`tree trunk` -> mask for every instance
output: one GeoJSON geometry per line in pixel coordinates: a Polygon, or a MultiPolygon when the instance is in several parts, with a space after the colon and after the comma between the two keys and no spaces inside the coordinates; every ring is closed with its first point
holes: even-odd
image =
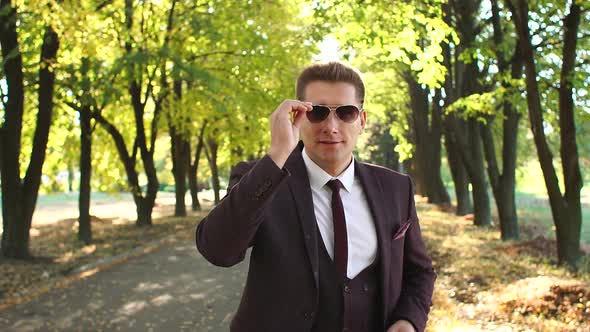
{"type": "Polygon", "coordinates": [[[517,0],[515,6],[509,3],[521,47],[525,67],[528,111],[530,123],[551,206],[556,232],[558,259],[560,264],[566,264],[575,269],[581,256],[580,245],[580,238],[582,218],[580,196],[582,181],[579,164],[575,134],[575,126],[573,96],[573,82],[576,56],[577,38],[581,12],[580,6],[574,1],[570,3],[570,10],[564,19],[564,40],[559,92],[559,116],[561,147],[560,151],[563,169],[565,192],[563,196],[560,189],[556,171],[553,165],[553,157],[545,136],[543,115],[540,98],[535,59],[528,22],[528,2],[524,0],[517,0]]]}
{"type": "MultiPolygon", "coordinates": [[[[197,175],[198,165],[195,167],[193,167],[193,164],[190,164],[187,170],[188,183],[191,197],[191,207],[192,211],[200,211],[201,207],[198,196],[198,192],[199,190],[197,180],[197,175]]],[[[189,144],[189,155],[192,155],[192,151],[190,149],[190,142],[185,142],[189,144]]],[[[197,162],[198,164],[198,159],[197,162]]]]}
{"type": "Polygon", "coordinates": [[[24,91],[22,65],[22,56],[20,52],[16,28],[17,16],[16,9],[11,7],[11,0],[1,0],[0,19],[0,42],[3,59],[4,72],[7,86],[7,95],[6,108],[2,130],[2,164],[1,175],[2,197],[3,228],[1,249],[4,256],[12,258],[29,258],[28,244],[29,238],[29,230],[25,228],[24,211],[22,207],[23,195],[20,174],[20,149],[22,121],[24,106],[24,91]]]}
{"type": "MultiPolygon", "coordinates": [[[[160,115],[162,111],[162,105],[169,89],[169,85],[167,81],[167,76],[166,59],[164,58],[160,68],[160,93],[157,97],[152,93],[151,88],[152,83],[148,81],[144,98],[142,99],[142,80],[140,74],[137,78],[134,66],[128,66],[129,74],[129,82],[128,91],[130,94],[135,117],[136,131],[136,143],[139,148],[141,159],[148,183],[145,198],[138,208],[138,219],[136,223],[139,226],[152,225],[152,219],[151,214],[153,210],[159,187],[159,183],[154,161],[154,154],[158,129],[158,123],[160,115]],[[147,101],[150,95],[154,102],[154,113],[151,123],[149,148],[144,126],[144,118],[147,101]]],[[[173,0],[168,11],[168,20],[164,39],[162,49],[168,47],[170,36],[173,26],[173,22],[175,6],[177,1],[173,0]]],[[[133,23],[133,1],[126,0],[126,24],[129,32],[133,23]]],[[[126,41],[125,48],[128,53],[132,53],[133,45],[130,41],[126,41]]],[[[147,66],[139,70],[147,70],[147,66]]],[[[181,202],[184,203],[184,197],[181,202]]]]}
{"type": "Polygon", "coordinates": [[[170,133],[171,137],[173,165],[172,171],[175,179],[175,216],[187,216],[185,202],[187,167],[187,153],[189,152],[186,145],[186,142],[181,135],[177,134],[174,128],[170,128],[170,133]]]}
{"type": "MultiPolygon", "coordinates": [[[[500,173],[496,159],[495,145],[490,125],[482,127],[482,137],[490,182],[496,203],[500,225],[501,235],[502,240],[519,239],[518,219],[515,198],[515,174],[517,155],[517,148],[518,126],[520,116],[511,101],[505,100],[502,104],[503,123],[502,130],[502,173],[500,173]]],[[[501,17],[497,0],[491,0],[492,20],[494,31],[494,41],[499,70],[502,74],[510,70],[512,79],[520,79],[522,75],[522,58],[519,52],[520,46],[516,45],[510,65],[502,46],[504,42],[504,34],[501,22],[501,17]]],[[[508,84],[502,81],[502,85],[506,90],[513,88],[508,84]]]]}
{"type": "MultiPolygon", "coordinates": [[[[151,213],[153,209],[159,187],[154,161],[154,153],[158,127],[158,123],[164,99],[168,91],[168,85],[166,77],[166,62],[164,59],[162,63],[158,64],[160,67],[160,95],[156,98],[153,93],[151,79],[148,79],[147,84],[143,79],[144,75],[139,73],[146,73],[149,67],[143,64],[131,63],[127,66],[128,85],[127,89],[130,96],[134,114],[136,134],[134,150],[136,147],[140,154],[145,174],[147,178],[147,189],[145,195],[145,199],[136,200],[136,205],[138,201],[142,203],[137,206],[138,216],[136,224],[140,226],[152,224],[151,213]],[[154,113],[151,123],[149,148],[144,123],[145,107],[150,97],[154,100],[154,113]],[[145,82],[145,94],[141,92],[145,82]]],[[[134,2],[130,0],[125,0],[125,25],[128,32],[132,31],[133,24],[134,2]]],[[[173,23],[174,11],[176,1],[172,1],[170,10],[169,11],[168,22],[162,48],[167,48],[173,23]]],[[[134,50],[134,43],[130,40],[126,40],[124,46],[126,54],[133,54],[134,50]]],[[[134,191],[133,195],[141,197],[141,190],[137,187],[131,186],[134,191]]],[[[135,166],[135,153],[134,151],[132,165],[135,166]]],[[[142,20],[141,24],[145,24],[142,20]]]]}
{"type": "Polygon", "coordinates": [[[431,163],[427,170],[430,191],[433,198],[430,202],[440,204],[450,204],[450,197],[446,188],[443,182],[440,170],[441,168],[441,142],[443,130],[442,125],[442,108],[440,104],[442,97],[441,89],[436,89],[435,92],[432,103],[430,134],[430,151],[429,155],[431,163]]]}
{"type": "MultiPolygon", "coordinates": [[[[391,169],[397,171],[401,171],[400,166],[399,158],[399,154],[394,150],[397,144],[397,140],[389,133],[389,124],[381,124],[378,126],[378,130],[382,130],[380,137],[377,142],[378,146],[378,153],[382,160],[383,166],[391,169]]],[[[389,119],[390,124],[395,122],[393,119],[389,119]]]]}
{"type": "Polygon", "coordinates": [[[452,136],[453,141],[458,143],[460,157],[472,185],[472,193],[474,208],[474,224],[478,226],[486,226],[491,225],[491,212],[484,166],[482,149],[480,129],[476,119],[467,119],[466,128],[467,133],[461,133],[461,121],[455,117],[449,119],[452,127],[450,135],[452,136]]]}
{"type": "Polygon", "coordinates": [[[73,164],[71,160],[68,160],[67,162],[68,176],[68,192],[71,193],[73,192],[73,184],[75,176],[75,173],[73,164]]]}
{"type": "Polygon", "coordinates": [[[138,201],[136,201],[136,210],[138,218],[137,226],[148,226],[152,225],[152,212],[154,204],[153,200],[151,202],[146,198],[140,197],[138,201]],[[143,222],[139,223],[140,219],[143,222]]]}
{"type": "MultiPolygon", "coordinates": [[[[445,20],[450,22],[449,17],[451,8],[455,16],[456,29],[461,39],[461,44],[456,46],[451,59],[451,51],[449,45],[444,45],[445,64],[453,75],[445,83],[447,98],[445,105],[450,105],[458,99],[466,97],[483,90],[479,81],[479,69],[476,61],[464,62],[459,55],[468,48],[472,47],[478,32],[476,20],[481,1],[466,1],[453,2],[451,7],[445,7],[445,20]]],[[[453,114],[449,116],[447,120],[450,127],[447,133],[451,136],[451,141],[458,144],[457,150],[468,174],[471,183],[474,208],[474,224],[478,226],[486,226],[491,224],[491,213],[482,150],[480,127],[475,118],[464,120],[453,114]]]]}
{"type": "Polygon", "coordinates": [[[413,156],[412,158],[408,160],[408,164],[411,168],[408,168],[408,174],[410,175],[414,182],[415,194],[423,197],[427,197],[428,193],[426,184],[425,175],[419,167],[420,162],[418,160],[417,156],[413,156]]]}
{"type": "Polygon", "coordinates": [[[157,129],[157,123],[161,109],[161,103],[156,102],[154,113],[154,117],[152,120],[151,143],[149,148],[148,148],[144,125],[144,117],[146,101],[141,102],[141,86],[133,79],[130,83],[129,89],[132,99],[132,104],[134,112],[136,131],[136,144],[139,150],[143,166],[147,179],[147,189],[145,195],[145,200],[142,201],[142,206],[138,206],[138,218],[135,225],[142,226],[152,224],[151,212],[154,206],[159,184],[157,177],[153,156],[155,146],[157,129]],[[148,210],[150,215],[149,218],[146,217],[148,210]]]}
{"type": "Polygon", "coordinates": [[[476,119],[468,119],[469,135],[469,143],[468,147],[470,151],[463,153],[464,162],[472,184],[473,191],[472,191],[474,207],[474,224],[478,226],[487,226],[491,225],[491,211],[484,165],[480,130],[480,126],[476,119]],[[474,159],[467,161],[467,153],[474,159]]]}
{"type": "MultiPolygon", "coordinates": [[[[100,124],[102,128],[106,130],[113,139],[119,155],[119,157],[124,166],[127,178],[127,185],[136,205],[136,211],[138,212],[136,224],[140,224],[139,221],[143,219],[143,214],[139,213],[144,210],[139,206],[142,204],[143,197],[141,189],[139,185],[139,179],[138,174],[135,168],[136,160],[136,156],[138,148],[136,141],[133,147],[132,155],[129,154],[122,135],[113,124],[112,124],[99,113],[93,113],[94,119],[100,124]]],[[[151,216],[150,218],[149,217],[151,223],[151,216]]]]}
{"type": "Polygon", "coordinates": [[[456,215],[461,216],[469,214],[473,212],[473,209],[471,201],[471,194],[469,190],[469,180],[468,175],[460,155],[458,143],[455,140],[453,136],[450,132],[452,131],[447,123],[449,121],[453,120],[449,118],[455,115],[448,115],[445,121],[445,146],[447,153],[447,158],[450,171],[454,182],[455,192],[457,202],[456,215]]]}
{"type": "Polygon", "coordinates": [[[139,226],[147,226],[152,225],[151,213],[154,207],[159,187],[153,156],[153,150],[155,142],[152,143],[152,147],[148,150],[144,141],[142,144],[140,138],[140,151],[141,157],[148,182],[146,191],[145,200],[140,208],[142,213],[138,215],[138,219],[136,223],[139,226]],[[149,218],[145,216],[149,214],[149,218]]]}
{"type": "Polygon", "coordinates": [[[4,69],[8,91],[5,116],[2,133],[2,155],[3,165],[1,174],[3,222],[2,252],[5,257],[24,259],[29,257],[29,234],[32,218],[38,195],[53,109],[53,95],[55,76],[52,66],[55,62],[59,43],[58,37],[54,30],[48,25],[45,29],[40,58],[38,101],[38,111],[31,155],[25,178],[21,181],[20,172],[20,152],[22,121],[24,106],[24,97],[22,63],[22,57],[20,52],[16,27],[17,17],[16,9],[12,8],[9,0],[1,0],[0,5],[2,12],[0,19],[0,45],[2,50],[4,69]]]}
{"type": "Polygon", "coordinates": [[[79,201],[79,220],[78,239],[89,245],[92,241],[91,223],[89,210],[90,206],[91,188],[90,182],[92,169],[91,164],[92,135],[91,122],[91,111],[89,106],[86,106],[80,109],[80,119],[81,133],[80,138],[81,142],[80,163],[80,178],[79,201]]]}
{"type": "Polygon", "coordinates": [[[507,181],[503,181],[496,198],[500,223],[501,237],[503,241],[510,240],[519,239],[520,236],[519,231],[517,210],[515,200],[515,182],[513,178],[512,183],[507,181]]]}
{"type": "MultiPolygon", "coordinates": [[[[172,171],[175,181],[175,216],[186,216],[185,193],[186,195],[186,181],[188,158],[187,153],[191,153],[186,145],[186,141],[183,137],[182,133],[178,133],[174,122],[168,111],[168,120],[171,143],[172,165],[173,163],[172,171]]],[[[182,97],[182,81],[175,79],[174,84],[175,99],[180,100],[182,97]]]]}
{"type": "Polygon", "coordinates": [[[565,262],[571,266],[576,266],[581,256],[580,245],[580,239],[582,218],[580,193],[583,183],[580,169],[576,138],[576,132],[574,111],[573,88],[578,33],[581,17],[580,2],[572,1],[570,11],[564,20],[564,33],[563,60],[560,75],[559,102],[560,115],[559,120],[561,146],[560,150],[565,188],[565,193],[563,199],[566,210],[563,214],[566,218],[556,219],[560,225],[555,228],[561,229],[558,236],[562,241],[558,241],[558,246],[560,261],[565,262]]]}
{"type": "Polygon", "coordinates": [[[212,177],[212,184],[214,192],[215,204],[218,204],[220,201],[220,187],[218,170],[217,163],[217,158],[218,144],[212,136],[207,139],[207,144],[205,152],[208,160],[211,171],[212,177]]]}
{"type": "MultiPolygon", "coordinates": [[[[453,128],[454,123],[459,125],[463,131],[465,127],[465,122],[458,122],[456,118],[456,114],[446,112],[444,119],[444,124],[445,146],[447,153],[447,159],[450,171],[453,179],[457,203],[456,215],[462,216],[473,212],[469,187],[470,182],[469,177],[461,156],[461,148],[453,128]]],[[[454,57],[451,50],[451,45],[447,42],[442,43],[443,61],[447,70],[447,74],[445,78],[444,87],[446,96],[444,102],[445,107],[456,101],[457,97],[457,75],[455,75],[454,57]]],[[[443,4],[444,21],[450,26],[452,26],[452,3],[447,4],[443,4]]]]}
{"type": "MultiPolygon", "coordinates": [[[[433,104],[431,108],[428,99],[428,90],[422,88],[409,71],[404,76],[407,83],[410,95],[412,114],[413,139],[415,146],[415,162],[418,187],[424,186],[425,193],[428,198],[428,202],[436,204],[450,203],[450,198],[440,175],[441,141],[442,131],[440,117],[441,119],[440,109],[433,104]],[[431,122],[429,125],[429,111],[431,114],[431,122]]],[[[439,91],[436,96],[441,96],[439,91]]]]}
{"type": "MultiPolygon", "coordinates": [[[[209,121],[205,120],[202,126],[200,131],[193,162],[191,164],[189,159],[188,176],[189,184],[192,202],[192,211],[201,211],[201,206],[198,197],[198,169],[201,153],[203,149],[204,143],[204,135],[208,122],[209,121]]],[[[190,145],[187,141],[189,152],[189,156],[191,156],[190,149],[190,145]]]]}
{"type": "MultiPolygon", "coordinates": [[[[505,121],[505,126],[509,126],[503,128],[504,141],[503,152],[503,174],[499,173],[495,155],[495,150],[493,138],[490,126],[482,126],[482,137],[488,168],[488,175],[496,202],[500,224],[501,236],[503,240],[518,239],[519,233],[515,200],[515,178],[516,156],[516,144],[517,128],[509,129],[510,125],[505,121]],[[512,139],[511,145],[505,145],[512,139]],[[512,133],[507,131],[512,129],[512,133]]],[[[517,126],[518,120],[511,119],[511,122],[517,126]]]]}

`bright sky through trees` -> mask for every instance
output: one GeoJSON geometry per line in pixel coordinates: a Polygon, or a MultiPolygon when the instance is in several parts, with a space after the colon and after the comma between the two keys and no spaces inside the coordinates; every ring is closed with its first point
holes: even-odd
{"type": "Polygon", "coordinates": [[[341,60],[341,55],[339,51],[340,46],[339,43],[333,35],[328,35],[325,39],[320,42],[318,46],[320,53],[316,55],[314,55],[313,60],[316,61],[326,62],[329,61],[341,60]]]}

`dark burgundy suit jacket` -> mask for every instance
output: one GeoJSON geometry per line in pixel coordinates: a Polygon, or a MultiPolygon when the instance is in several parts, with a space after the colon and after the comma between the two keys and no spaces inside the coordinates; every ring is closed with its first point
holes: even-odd
{"type": "MultiPolygon", "coordinates": [[[[231,172],[228,195],[200,222],[196,230],[196,245],[201,254],[214,265],[229,267],[244,260],[247,248],[252,247],[248,277],[238,310],[231,324],[231,331],[310,331],[318,306],[318,233],[308,175],[301,153],[303,145],[300,141],[281,171],[268,155],[258,161],[238,164],[231,172]]],[[[431,304],[435,274],[422,239],[414,204],[412,184],[409,177],[386,168],[355,161],[355,171],[362,185],[373,216],[377,232],[382,301],[383,332],[398,319],[407,319],[420,331],[424,330],[431,304]]]]}

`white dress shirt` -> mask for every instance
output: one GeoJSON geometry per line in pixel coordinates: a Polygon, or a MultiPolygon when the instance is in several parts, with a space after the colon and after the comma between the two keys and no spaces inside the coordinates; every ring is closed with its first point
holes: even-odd
{"type": "Polygon", "coordinates": [[[304,147],[302,154],[308,173],[312,194],[316,221],[325,246],[330,257],[334,260],[334,234],[331,201],[332,192],[326,183],[333,179],[339,179],[343,185],[344,190],[339,190],[344,209],[346,223],[348,252],[347,277],[352,279],[375,260],[377,249],[377,240],[375,227],[370,209],[360,181],[355,177],[354,160],[338,177],[333,177],[311,160],[304,147]]]}

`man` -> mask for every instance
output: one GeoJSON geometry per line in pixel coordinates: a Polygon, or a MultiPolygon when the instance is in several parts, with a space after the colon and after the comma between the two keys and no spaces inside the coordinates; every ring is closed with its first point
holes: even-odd
{"type": "Polygon", "coordinates": [[[414,204],[412,186],[409,177],[385,168],[356,161],[351,153],[365,126],[367,113],[362,109],[365,91],[363,81],[356,70],[338,62],[311,65],[301,73],[297,81],[297,100],[284,100],[270,117],[271,145],[267,155],[258,161],[238,164],[231,172],[228,194],[199,224],[196,231],[197,248],[205,258],[213,264],[226,267],[233,266],[244,259],[247,248],[252,247],[248,277],[239,308],[231,324],[231,331],[376,331],[399,332],[424,331],[431,302],[435,274],[423,243],[414,204]]]}

